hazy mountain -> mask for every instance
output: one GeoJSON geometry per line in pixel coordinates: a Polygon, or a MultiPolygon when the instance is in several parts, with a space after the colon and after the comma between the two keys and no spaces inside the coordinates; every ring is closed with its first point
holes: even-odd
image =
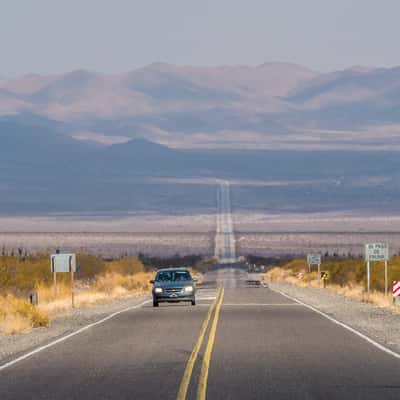
{"type": "Polygon", "coordinates": [[[135,139],[123,144],[118,144],[107,147],[92,146],[45,127],[44,121],[39,121],[42,125],[33,129],[10,119],[0,121],[0,214],[24,214],[58,212],[112,212],[150,211],[173,213],[214,212],[216,179],[229,179],[241,187],[234,190],[234,203],[237,208],[268,210],[275,212],[350,210],[398,210],[400,158],[396,152],[294,151],[225,151],[176,150],[142,139],[135,139]]]}
{"type": "Polygon", "coordinates": [[[119,141],[143,137],[152,141],[183,147],[239,147],[282,149],[364,149],[387,148],[400,150],[400,115],[397,110],[400,104],[400,67],[391,69],[354,67],[346,70],[322,74],[294,64],[268,63],[254,67],[245,66],[195,67],[156,63],[127,73],[108,75],[82,70],[51,76],[29,75],[16,79],[0,81],[0,115],[15,114],[25,123],[34,115],[50,120],[63,121],[64,133],[77,137],[117,136],[119,141]]]}
{"type": "Polygon", "coordinates": [[[395,89],[400,89],[400,67],[388,69],[357,69],[351,68],[347,70],[322,75],[305,83],[291,92],[287,99],[292,102],[305,104],[310,103],[324,105],[342,102],[350,103],[359,100],[375,99],[395,89]]]}
{"type": "Polygon", "coordinates": [[[400,104],[400,67],[388,69],[366,69],[354,68],[320,76],[307,82],[292,91],[286,99],[297,107],[295,122],[306,127],[308,123],[324,129],[359,129],[381,125],[396,124],[400,122],[400,115],[397,110],[400,104]]]}
{"type": "Polygon", "coordinates": [[[80,212],[123,212],[135,210],[191,213],[195,207],[203,212],[213,212],[215,205],[215,181],[220,178],[244,183],[236,193],[236,207],[271,210],[275,212],[328,210],[398,210],[397,199],[400,195],[400,119],[400,68],[384,69],[355,68],[321,75],[298,65],[274,63],[251,67],[180,67],[164,64],[154,64],[125,74],[107,75],[80,70],[65,74],[49,76],[31,75],[16,79],[0,81],[0,214],[67,211],[80,212]],[[109,138],[108,146],[93,144],[99,136],[109,138]],[[86,142],[73,137],[91,139],[86,142]],[[259,182],[247,186],[248,181],[259,182]]]}
{"type": "Polygon", "coordinates": [[[178,67],[173,65],[158,63],[132,72],[123,77],[123,81],[128,87],[146,94],[158,100],[164,98],[190,101],[203,98],[218,100],[234,100],[243,97],[268,96],[278,97],[283,96],[300,84],[316,76],[317,73],[299,65],[280,63],[267,63],[256,67],[242,66],[200,67],[178,67]]]}
{"type": "Polygon", "coordinates": [[[52,80],[56,78],[55,76],[45,76],[37,74],[29,74],[19,78],[15,78],[8,80],[4,80],[0,83],[2,88],[6,89],[11,93],[22,95],[27,95],[35,92],[40,90],[44,87],[52,82],[52,80]]]}
{"type": "MultiPolygon", "coordinates": [[[[60,119],[67,122],[74,122],[76,130],[94,129],[101,134],[103,124],[108,135],[113,129],[120,131],[117,121],[122,119],[127,126],[126,136],[132,136],[134,130],[143,129],[144,133],[162,131],[173,133],[175,123],[178,131],[186,130],[197,133],[203,129],[214,133],[224,129],[261,129],[257,125],[258,113],[281,110],[285,108],[285,103],[281,97],[300,84],[316,76],[316,73],[300,66],[289,64],[271,63],[255,67],[242,66],[234,67],[178,67],[166,64],[155,64],[124,74],[110,76],[79,70],[64,75],[47,77],[36,75],[32,75],[0,83],[0,113],[23,111],[27,110],[50,118],[60,119]],[[234,123],[227,122],[236,116],[234,123]]],[[[278,122],[272,121],[272,128],[267,125],[265,129],[274,129],[278,122]]]]}
{"type": "Polygon", "coordinates": [[[23,185],[33,185],[38,182],[45,182],[53,179],[62,181],[66,177],[70,176],[75,168],[85,168],[81,161],[90,158],[94,149],[89,144],[75,140],[64,133],[64,125],[38,117],[27,117],[23,123],[16,117],[6,117],[0,118],[0,185],[7,190],[12,190],[14,186],[23,185]]]}

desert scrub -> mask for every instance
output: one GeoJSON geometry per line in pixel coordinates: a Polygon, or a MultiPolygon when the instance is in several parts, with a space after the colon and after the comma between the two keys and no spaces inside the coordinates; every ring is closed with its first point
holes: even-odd
{"type": "Polygon", "coordinates": [[[8,295],[6,296],[0,296],[0,333],[8,335],[18,333],[24,331],[28,331],[33,328],[39,327],[48,326],[49,322],[48,316],[42,311],[38,309],[27,301],[15,298],[14,296],[8,295]]]}
{"type": "MultiPolygon", "coordinates": [[[[38,326],[46,326],[51,318],[57,318],[67,310],[71,309],[71,297],[70,274],[57,273],[57,296],[55,297],[52,285],[53,279],[50,269],[49,254],[23,255],[3,255],[0,258],[0,334],[22,332],[38,326]],[[33,289],[38,293],[39,305],[35,307],[25,300],[33,289]]],[[[78,271],[75,275],[75,307],[86,306],[119,298],[148,293],[150,289],[149,281],[154,274],[145,273],[142,262],[135,258],[129,257],[108,261],[94,255],[82,254],[77,254],[78,271]]]]}
{"type": "MultiPolygon", "coordinates": [[[[321,270],[328,272],[328,288],[347,297],[360,301],[366,301],[366,268],[364,260],[360,259],[348,259],[330,258],[322,261],[321,270]]],[[[304,259],[295,259],[280,267],[273,268],[264,274],[264,280],[271,282],[285,282],[299,286],[308,287],[320,288],[321,286],[315,266],[312,267],[312,272],[308,272],[308,265],[304,259]],[[301,280],[299,274],[302,273],[301,280]]],[[[369,301],[380,306],[394,309],[391,296],[386,297],[384,293],[384,270],[383,263],[371,263],[371,292],[369,297],[369,301]]],[[[391,282],[394,280],[400,280],[400,256],[394,256],[389,262],[389,295],[391,291],[391,282]]]]}
{"type": "MultiPolygon", "coordinates": [[[[0,295],[13,294],[19,297],[28,291],[37,289],[38,287],[51,286],[53,279],[50,269],[50,254],[37,254],[21,257],[5,255],[0,256],[0,295]]],[[[123,258],[110,261],[106,261],[99,257],[87,254],[77,254],[77,260],[78,270],[75,275],[76,281],[93,282],[99,277],[107,273],[117,273],[121,275],[133,275],[144,271],[143,264],[138,259],[131,257],[123,258]]],[[[70,278],[68,274],[59,273],[57,276],[57,283],[61,286],[68,286],[70,278]]]]}
{"type": "Polygon", "coordinates": [[[104,275],[98,277],[95,282],[93,286],[93,290],[107,293],[112,296],[113,295],[135,293],[147,293],[151,290],[150,280],[154,278],[154,273],[149,273],[141,272],[131,275],[122,275],[118,273],[113,272],[109,272],[104,275]]]}
{"type": "MultiPolygon", "coordinates": [[[[322,260],[321,271],[328,271],[329,279],[329,284],[345,287],[350,286],[364,286],[366,281],[366,270],[365,261],[361,259],[340,259],[334,257],[322,260]]],[[[317,279],[316,266],[312,266],[312,271],[310,275],[308,272],[308,266],[305,259],[295,259],[280,267],[275,268],[266,273],[266,278],[272,280],[277,280],[289,277],[296,277],[299,272],[303,273],[303,282],[310,282],[317,279]]],[[[378,292],[384,292],[384,268],[383,263],[371,263],[371,289],[378,292]]],[[[393,280],[400,280],[400,256],[395,256],[390,259],[389,264],[389,277],[388,275],[389,287],[393,280]]]]}
{"type": "Polygon", "coordinates": [[[126,276],[127,275],[133,275],[139,273],[144,272],[144,267],[141,261],[136,258],[131,257],[123,258],[107,262],[105,268],[105,272],[111,273],[115,273],[126,276]]]}

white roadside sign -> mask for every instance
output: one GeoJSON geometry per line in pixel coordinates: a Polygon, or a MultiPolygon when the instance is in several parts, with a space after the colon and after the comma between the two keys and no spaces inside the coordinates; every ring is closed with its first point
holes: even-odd
{"type": "Polygon", "coordinates": [[[365,245],[365,257],[367,262],[380,261],[388,261],[389,259],[389,248],[388,243],[371,243],[365,245]]]}
{"type": "Polygon", "coordinates": [[[50,256],[51,264],[51,272],[64,273],[72,272],[76,272],[76,255],[72,253],[70,254],[54,254],[50,256]]]}
{"type": "Polygon", "coordinates": [[[307,254],[307,261],[308,265],[320,265],[321,263],[321,254],[311,253],[313,254],[307,254]]]}

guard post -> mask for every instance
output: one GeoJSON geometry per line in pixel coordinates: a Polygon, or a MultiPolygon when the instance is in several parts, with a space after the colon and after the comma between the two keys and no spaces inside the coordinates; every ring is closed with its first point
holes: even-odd
{"type": "Polygon", "coordinates": [[[323,283],[323,288],[326,288],[327,286],[327,282],[329,277],[328,272],[329,271],[321,271],[321,279],[323,283]]]}
{"type": "Polygon", "coordinates": [[[392,296],[393,294],[393,303],[397,305],[399,305],[400,303],[400,281],[393,281],[392,296]]]}

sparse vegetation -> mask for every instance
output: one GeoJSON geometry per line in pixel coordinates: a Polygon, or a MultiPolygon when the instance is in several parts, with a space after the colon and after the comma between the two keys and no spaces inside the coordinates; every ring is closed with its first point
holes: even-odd
{"type": "Polygon", "coordinates": [[[201,255],[191,254],[182,256],[178,254],[176,254],[170,257],[161,257],[147,256],[143,254],[139,254],[139,258],[146,268],[152,268],[159,267],[157,268],[182,267],[193,267],[199,265],[202,261],[203,257],[201,255]]]}
{"type": "Polygon", "coordinates": [[[14,334],[20,332],[26,331],[32,328],[46,326],[49,324],[49,318],[46,313],[30,304],[28,301],[19,299],[11,295],[0,296],[0,334],[14,334]]]}
{"type": "MultiPolygon", "coordinates": [[[[366,301],[366,267],[363,259],[330,257],[324,260],[321,266],[321,271],[327,271],[328,275],[328,287],[333,290],[346,296],[362,301],[366,301]]],[[[270,281],[282,281],[302,286],[320,287],[320,283],[315,265],[309,274],[307,264],[304,259],[295,259],[282,266],[270,269],[264,276],[265,280],[270,281]]],[[[391,286],[392,280],[400,280],[400,256],[394,256],[389,263],[389,272],[388,276],[389,288],[389,296],[385,298],[384,291],[384,270],[383,263],[371,263],[371,290],[369,301],[381,306],[392,307],[391,286]]]]}
{"type": "MultiPolygon", "coordinates": [[[[71,308],[71,290],[69,274],[57,274],[57,295],[55,296],[53,285],[53,277],[50,271],[49,254],[29,255],[21,248],[19,251],[8,254],[4,251],[0,257],[0,334],[13,334],[41,326],[47,326],[50,320],[58,316],[64,311],[71,308]],[[33,291],[37,292],[39,301],[37,306],[32,305],[28,300],[28,294],[33,291]]],[[[160,267],[177,266],[186,266],[190,268],[199,264],[201,260],[200,256],[176,256],[164,259],[141,256],[141,258],[127,257],[105,260],[103,258],[87,254],[77,254],[77,261],[78,269],[75,275],[75,306],[79,307],[109,300],[148,293],[151,287],[149,282],[154,276],[154,270],[160,267]]],[[[191,268],[193,276],[199,278],[198,272],[191,268]]]]}
{"type": "MultiPolygon", "coordinates": [[[[0,334],[13,334],[41,326],[47,326],[50,320],[60,314],[60,311],[71,308],[71,289],[69,279],[69,274],[57,274],[57,296],[55,297],[49,263],[49,255],[45,254],[32,255],[28,256],[18,252],[18,255],[0,255],[0,334]],[[28,294],[32,291],[37,291],[40,305],[34,306],[28,300],[28,294]]],[[[130,257],[106,261],[99,257],[80,253],[77,257],[78,269],[76,274],[75,297],[75,303],[77,307],[93,304],[102,301],[147,293],[150,288],[149,281],[154,274],[146,271],[141,261],[130,257]]]]}

